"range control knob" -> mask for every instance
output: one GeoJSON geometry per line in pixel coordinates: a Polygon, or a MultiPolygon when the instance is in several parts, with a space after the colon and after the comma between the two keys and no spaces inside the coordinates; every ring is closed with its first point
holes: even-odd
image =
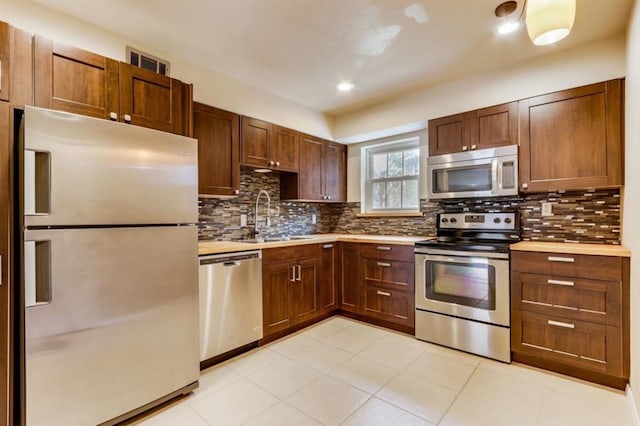
{"type": "Polygon", "coordinates": [[[455,218],[451,218],[450,221],[452,223],[456,223],[457,221],[457,219],[455,218]]]}
{"type": "Polygon", "coordinates": [[[448,219],[446,218],[442,218],[441,221],[443,223],[447,223],[448,221],[448,219]]]}
{"type": "Polygon", "coordinates": [[[501,220],[499,217],[495,217],[497,218],[494,218],[493,222],[497,224],[498,224],[502,221],[501,220]]]}
{"type": "Polygon", "coordinates": [[[504,221],[506,224],[510,224],[512,221],[512,219],[508,217],[504,219],[504,221]]]}

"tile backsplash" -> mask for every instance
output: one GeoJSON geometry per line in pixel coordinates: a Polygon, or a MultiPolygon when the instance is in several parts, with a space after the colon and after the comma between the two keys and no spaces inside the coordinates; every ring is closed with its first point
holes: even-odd
{"type": "MultiPolygon", "coordinates": [[[[244,170],[241,174],[240,196],[231,198],[199,198],[199,239],[204,240],[227,240],[249,238],[249,227],[240,227],[240,215],[246,213],[250,227],[254,223],[255,200],[259,190],[263,189],[269,192],[271,199],[271,225],[263,232],[263,236],[297,235],[334,232],[339,233],[427,236],[435,235],[435,214],[442,211],[475,211],[490,212],[519,210],[521,214],[522,239],[526,240],[620,244],[620,189],[559,192],[500,198],[457,200],[434,202],[421,200],[420,209],[423,216],[411,217],[359,217],[360,203],[348,203],[330,204],[281,201],[279,197],[279,176],[275,174],[260,174],[244,170]],[[541,202],[552,202],[553,216],[542,216],[541,202]],[[316,215],[316,223],[312,224],[312,215],[316,215]]],[[[266,210],[266,199],[261,197],[259,219],[263,220],[266,210]]]]}

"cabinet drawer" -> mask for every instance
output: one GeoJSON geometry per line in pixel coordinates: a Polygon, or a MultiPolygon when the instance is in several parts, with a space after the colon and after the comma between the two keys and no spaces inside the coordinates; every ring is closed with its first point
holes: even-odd
{"type": "Polygon", "coordinates": [[[414,280],[415,272],[414,263],[389,260],[378,260],[365,258],[363,261],[364,265],[363,269],[365,284],[396,290],[407,292],[413,294],[414,290],[414,280]]]}
{"type": "Polygon", "coordinates": [[[364,243],[360,245],[360,252],[362,257],[373,259],[388,260],[396,260],[410,262],[414,262],[414,246],[410,245],[376,244],[364,243]]]}
{"type": "Polygon", "coordinates": [[[364,309],[367,316],[384,320],[413,327],[414,325],[415,307],[413,294],[399,291],[395,291],[373,286],[365,286],[365,298],[364,309]]]}
{"type": "Polygon", "coordinates": [[[524,354],[562,363],[571,366],[609,374],[620,377],[623,375],[622,349],[622,329],[601,324],[572,320],[560,317],[514,310],[512,318],[512,350],[524,354]]]}
{"type": "Polygon", "coordinates": [[[577,277],[600,280],[617,281],[621,281],[621,257],[550,253],[513,251],[512,254],[512,270],[522,272],[527,272],[569,277],[577,277]]]}
{"type": "Polygon", "coordinates": [[[515,272],[512,275],[512,303],[513,309],[563,317],[576,320],[594,322],[618,327],[622,324],[621,305],[621,282],[602,281],[515,272]]]}

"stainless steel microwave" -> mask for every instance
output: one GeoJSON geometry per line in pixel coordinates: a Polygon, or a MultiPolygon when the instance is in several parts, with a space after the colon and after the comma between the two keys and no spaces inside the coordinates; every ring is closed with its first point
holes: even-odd
{"type": "Polygon", "coordinates": [[[518,145],[510,145],[501,147],[428,157],[427,161],[428,183],[428,191],[429,199],[491,197],[501,196],[518,195],[518,145]]]}

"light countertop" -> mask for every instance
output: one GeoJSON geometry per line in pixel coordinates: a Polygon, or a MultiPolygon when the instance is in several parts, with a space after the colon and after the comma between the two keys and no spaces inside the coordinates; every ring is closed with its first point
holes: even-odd
{"type": "Polygon", "coordinates": [[[281,241],[258,243],[246,243],[235,241],[199,241],[199,255],[215,254],[231,252],[283,247],[308,244],[324,243],[341,241],[348,242],[371,243],[382,243],[402,245],[414,245],[415,242],[432,238],[432,237],[388,236],[353,234],[316,234],[308,236],[308,239],[281,241]]]}
{"type": "Polygon", "coordinates": [[[523,241],[511,245],[509,249],[517,251],[528,251],[543,252],[593,255],[627,257],[631,257],[631,251],[625,247],[620,245],[594,244],[572,243],[539,242],[529,241],[523,241]]]}

